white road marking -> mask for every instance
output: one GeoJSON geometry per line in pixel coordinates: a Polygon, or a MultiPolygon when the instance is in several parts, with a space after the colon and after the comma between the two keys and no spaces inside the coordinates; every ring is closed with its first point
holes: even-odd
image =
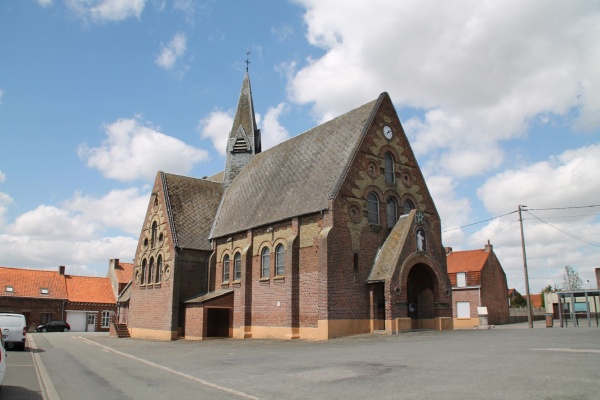
{"type": "Polygon", "coordinates": [[[27,337],[28,345],[30,349],[32,355],[33,361],[41,391],[42,397],[45,400],[60,400],[60,398],[39,355],[37,351],[37,347],[34,340],[32,336],[28,335],[27,337]]]}
{"type": "Polygon", "coordinates": [[[144,359],[113,349],[80,336],[77,336],[78,339],[88,344],[97,346],[105,350],[135,361],[166,371],[185,378],[199,383],[217,390],[223,391],[246,399],[256,400],[260,400],[260,398],[232,389],[221,386],[204,380],[166,367],[144,359]]]}
{"type": "Polygon", "coordinates": [[[600,350],[590,349],[581,349],[561,348],[541,348],[537,349],[532,349],[530,350],[537,351],[547,351],[564,352],[585,353],[600,353],[600,350]]]}

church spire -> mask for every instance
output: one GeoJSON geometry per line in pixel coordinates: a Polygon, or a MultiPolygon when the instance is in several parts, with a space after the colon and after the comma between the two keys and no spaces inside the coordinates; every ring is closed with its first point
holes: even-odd
{"type": "MultiPolygon", "coordinates": [[[[243,81],[232,128],[229,134],[226,153],[227,157],[223,181],[225,188],[230,184],[240,171],[250,160],[253,155],[261,152],[261,138],[260,131],[257,127],[255,117],[249,75],[247,71],[243,81]]],[[[247,60],[247,66],[250,61],[247,60]]]]}

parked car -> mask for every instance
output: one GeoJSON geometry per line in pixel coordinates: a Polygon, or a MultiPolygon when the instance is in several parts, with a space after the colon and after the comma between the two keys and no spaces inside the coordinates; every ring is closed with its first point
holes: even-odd
{"type": "MultiPolygon", "coordinates": [[[[1,390],[3,381],[6,369],[6,361],[5,340],[5,336],[4,331],[0,326],[0,333],[1,331],[0,340],[0,392],[1,390]]],[[[8,329],[6,334],[7,336],[8,334],[8,329]]]]}
{"type": "Polygon", "coordinates": [[[16,348],[22,351],[25,349],[26,336],[27,332],[27,328],[25,316],[21,314],[0,313],[0,325],[3,329],[3,335],[6,335],[5,339],[5,344],[6,348],[16,348]]]}
{"type": "Polygon", "coordinates": [[[36,332],[67,332],[71,329],[69,324],[67,322],[63,321],[51,321],[51,322],[44,324],[40,325],[35,328],[36,332]]]}

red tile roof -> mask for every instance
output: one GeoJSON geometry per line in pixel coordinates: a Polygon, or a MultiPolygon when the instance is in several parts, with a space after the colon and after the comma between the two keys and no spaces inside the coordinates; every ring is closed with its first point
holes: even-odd
{"type": "Polygon", "coordinates": [[[8,295],[18,297],[50,298],[57,299],[67,299],[67,293],[64,280],[64,276],[59,275],[57,271],[23,269],[19,268],[0,267],[0,295],[8,295]],[[10,286],[14,289],[10,294],[6,292],[6,286],[10,286]],[[48,289],[48,294],[41,294],[41,288],[48,289]]]}
{"type": "Polygon", "coordinates": [[[447,256],[447,272],[449,273],[468,272],[481,271],[485,264],[490,253],[485,251],[483,248],[478,250],[454,251],[447,256]]]}
{"type": "Polygon", "coordinates": [[[66,275],[66,284],[68,295],[68,299],[70,302],[93,303],[101,303],[105,304],[110,303],[115,303],[116,301],[110,280],[109,278],[101,277],[78,276],[66,275]]]}
{"type": "Polygon", "coordinates": [[[531,294],[530,297],[531,306],[534,307],[542,307],[542,301],[541,294],[531,294]]]}
{"type": "Polygon", "coordinates": [[[133,276],[133,264],[131,263],[127,263],[119,262],[119,263],[114,269],[119,283],[122,284],[126,284],[130,282],[132,280],[133,276]]]}

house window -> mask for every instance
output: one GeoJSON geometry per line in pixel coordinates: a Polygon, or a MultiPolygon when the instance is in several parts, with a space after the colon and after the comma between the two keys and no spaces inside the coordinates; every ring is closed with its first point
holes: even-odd
{"type": "Polygon", "coordinates": [[[269,278],[270,276],[270,252],[269,248],[266,247],[262,249],[261,256],[261,278],[269,278]]]}
{"type": "Polygon", "coordinates": [[[101,327],[104,328],[108,328],[110,324],[110,320],[112,312],[110,311],[102,311],[101,323],[101,327]]]}
{"type": "Polygon", "coordinates": [[[390,228],[394,226],[395,225],[398,218],[397,213],[397,202],[395,198],[390,196],[387,201],[386,209],[387,221],[387,226],[390,228]]]}
{"type": "Polygon", "coordinates": [[[367,200],[368,222],[371,224],[379,224],[379,200],[377,196],[374,192],[368,193],[367,200]]]}
{"type": "Polygon", "coordinates": [[[394,183],[395,181],[394,164],[394,159],[392,155],[388,152],[387,151],[384,155],[385,182],[388,183],[394,183]]]}
{"type": "Polygon", "coordinates": [[[276,246],[276,250],[275,260],[276,268],[275,275],[278,276],[284,276],[285,272],[284,271],[284,259],[285,249],[282,243],[276,246]]]}
{"type": "Polygon", "coordinates": [[[154,259],[152,256],[150,259],[148,270],[149,275],[148,276],[148,281],[146,281],[150,284],[154,282],[154,259]]]}
{"type": "Polygon", "coordinates": [[[156,279],[156,283],[160,283],[162,279],[162,270],[163,266],[162,255],[159,255],[157,259],[156,279]]]}
{"type": "Polygon", "coordinates": [[[141,283],[142,285],[146,283],[147,267],[147,262],[145,258],[142,261],[141,281],[141,283]]]}
{"type": "Polygon", "coordinates": [[[457,287],[463,287],[467,286],[466,279],[466,273],[464,272],[459,272],[461,273],[457,273],[456,278],[457,276],[457,287]]]}
{"type": "Polygon", "coordinates": [[[48,295],[49,293],[49,289],[47,288],[40,288],[40,294],[43,295],[48,295]]]}
{"type": "Polygon", "coordinates": [[[53,313],[41,313],[41,324],[46,324],[52,321],[53,319],[53,313]]]}
{"type": "Polygon", "coordinates": [[[5,286],[5,292],[9,293],[13,293],[14,291],[14,290],[13,286],[5,286]]]}
{"type": "Polygon", "coordinates": [[[457,318],[470,318],[470,302],[460,302],[460,301],[456,303],[457,311],[457,318]]]}
{"type": "Polygon", "coordinates": [[[240,253],[236,253],[234,257],[234,281],[239,281],[241,278],[241,255],[240,253]]]}
{"type": "Polygon", "coordinates": [[[155,220],[152,224],[151,239],[151,247],[154,248],[156,244],[157,227],[157,223],[155,220]]]}
{"type": "Polygon", "coordinates": [[[230,259],[229,255],[226,254],[224,257],[223,262],[223,276],[222,281],[225,282],[229,282],[230,266],[230,259]]]}
{"type": "Polygon", "coordinates": [[[405,215],[411,213],[409,212],[415,208],[415,207],[412,201],[408,199],[406,199],[403,204],[403,208],[402,215],[405,215]]]}

